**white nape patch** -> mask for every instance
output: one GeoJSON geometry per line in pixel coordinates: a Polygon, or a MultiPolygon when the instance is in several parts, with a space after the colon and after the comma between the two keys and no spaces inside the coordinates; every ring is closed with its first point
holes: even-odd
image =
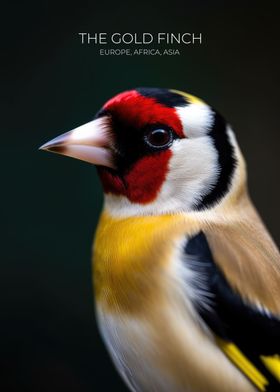
{"type": "Polygon", "coordinates": [[[196,138],[190,139],[188,138],[175,140],[171,148],[172,154],[169,164],[169,170],[165,181],[155,201],[145,205],[130,202],[125,196],[118,196],[110,194],[105,195],[105,209],[113,216],[122,217],[140,215],[154,215],[183,212],[190,212],[214,186],[219,175],[218,154],[209,135],[196,138]]]}
{"type": "Polygon", "coordinates": [[[214,114],[210,107],[203,103],[192,103],[187,106],[181,107],[177,107],[175,108],[183,126],[183,130],[185,135],[190,138],[195,138],[207,135],[213,124],[214,118],[214,114]]]}

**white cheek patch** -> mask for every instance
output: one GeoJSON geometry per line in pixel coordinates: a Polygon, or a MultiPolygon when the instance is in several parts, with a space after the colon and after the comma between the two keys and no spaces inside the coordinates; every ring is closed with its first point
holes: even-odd
{"type": "Polygon", "coordinates": [[[200,137],[206,135],[212,127],[214,119],[214,114],[210,107],[203,103],[194,103],[184,107],[176,107],[176,111],[180,119],[183,126],[183,131],[186,137],[193,138],[200,137]]]}
{"type": "Polygon", "coordinates": [[[218,152],[214,146],[212,138],[208,135],[213,125],[215,114],[209,106],[201,102],[202,103],[192,103],[184,107],[176,107],[176,111],[182,123],[186,138],[175,140],[171,148],[172,156],[169,162],[169,168],[168,173],[161,189],[155,201],[145,205],[130,202],[125,196],[118,196],[110,194],[105,196],[105,208],[114,216],[153,215],[168,213],[192,211],[201,201],[205,195],[209,193],[214,187],[217,182],[220,171],[218,160],[218,152]]]}
{"type": "Polygon", "coordinates": [[[189,138],[176,140],[171,148],[173,153],[169,163],[169,170],[165,181],[155,201],[145,205],[130,202],[126,197],[109,194],[105,194],[105,209],[113,216],[157,215],[166,213],[183,212],[191,211],[216,184],[219,173],[218,154],[209,135],[198,138],[190,139],[189,138]]]}
{"type": "Polygon", "coordinates": [[[218,163],[218,154],[213,144],[211,137],[207,136],[193,139],[186,139],[175,142],[171,149],[173,152],[169,167],[169,171],[166,182],[172,188],[176,190],[172,196],[180,205],[183,210],[189,210],[199,203],[202,199],[216,184],[220,171],[218,163]]]}

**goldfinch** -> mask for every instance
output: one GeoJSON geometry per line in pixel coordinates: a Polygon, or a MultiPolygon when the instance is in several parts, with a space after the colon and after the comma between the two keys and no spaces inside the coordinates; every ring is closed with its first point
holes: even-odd
{"type": "Polygon", "coordinates": [[[93,261],[96,312],[100,330],[114,364],[131,391],[196,392],[229,392],[280,391],[280,263],[279,252],[249,198],[246,183],[246,166],[232,129],[220,114],[200,99],[180,91],[155,88],[138,88],[118,94],[108,101],[91,122],[64,134],[43,145],[42,149],[83,160],[96,165],[105,194],[104,206],[94,240],[93,261]]]}

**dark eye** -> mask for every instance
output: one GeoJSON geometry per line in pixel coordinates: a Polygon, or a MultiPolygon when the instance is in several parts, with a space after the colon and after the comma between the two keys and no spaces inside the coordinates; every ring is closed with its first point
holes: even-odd
{"type": "Polygon", "coordinates": [[[173,140],[172,132],[168,129],[161,128],[157,128],[149,131],[145,136],[145,140],[148,145],[152,147],[158,148],[167,147],[171,145],[173,140]]]}

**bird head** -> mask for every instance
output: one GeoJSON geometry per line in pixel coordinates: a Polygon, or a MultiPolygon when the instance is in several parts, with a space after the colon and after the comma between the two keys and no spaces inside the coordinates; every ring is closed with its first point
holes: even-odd
{"type": "Polygon", "coordinates": [[[221,115],[203,101],[191,95],[175,90],[152,88],[137,88],[117,95],[105,103],[92,121],[60,136],[43,145],[41,149],[80,159],[96,165],[104,189],[106,206],[117,214],[135,215],[198,211],[214,207],[231,192],[238,165],[242,158],[232,130],[221,115]]]}

